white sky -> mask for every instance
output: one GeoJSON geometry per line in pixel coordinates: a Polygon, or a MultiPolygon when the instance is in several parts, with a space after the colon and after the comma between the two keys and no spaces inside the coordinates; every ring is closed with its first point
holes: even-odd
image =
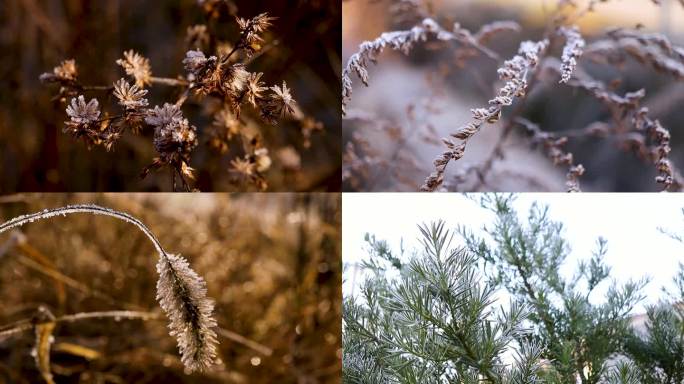
{"type": "MultiPolygon", "coordinates": [[[[659,227],[684,234],[684,217],[681,211],[684,206],[684,196],[679,194],[634,193],[624,194],[560,194],[541,194],[527,193],[519,195],[515,205],[519,213],[525,215],[533,201],[548,205],[552,220],[564,222],[565,237],[573,249],[562,272],[568,276],[574,271],[578,260],[590,258],[595,247],[597,236],[602,236],[608,240],[608,251],[605,260],[612,268],[611,277],[619,281],[646,276],[651,276],[651,281],[644,291],[647,297],[643,304],[654,303],[662,296],[660,287],[669,286],[680,261],[684,263],[684,246],[659,232],[659,227]]],[[[402,237],[407,250],[417,248],[418,224],[443,219],[447,224],[447,228],[452,229],[459,223],[476,230],[493,221],[493,214],[483,209],[476,203],[459,194],[425,194],[403,193],[367,194],[343,194],[343,259],[345,264],[353,264],[366,257],[364,237],[365,233],[375,234],[377,238],[387,240],[393,250],[398,250],[402,237]]],[[[363,279],[351,268],[346,271],[343,290],[347,296],[363,279]]],[[[635,312],[643,312],[643,306],[638,306],[635,312]]]]}

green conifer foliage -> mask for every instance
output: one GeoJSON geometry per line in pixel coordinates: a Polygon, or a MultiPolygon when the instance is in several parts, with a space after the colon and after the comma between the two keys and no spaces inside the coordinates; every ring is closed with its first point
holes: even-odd
{"type": "Polygon", "coordinates": [[[523,325],[528,313],[525,307],[514,301],[505,309],[496,305],[495,287],[485,281],[478,271],[477,260],[472,254],[462,249],[451,247],[452,235],[444,226],[443,222],[420,226],[422,237],[422,251],[412,257],[405,263],[392,254],[385,243],[368,236],[372,259],[363,265],[373,274],[365,282],[360,297],[346,297],[343,306],[343,382],[351,383],[539,383],[541,369],[540,348],[533,342],[516,343],[529,332],[523,325]]]}
{"type": "Polygon", "coordinates": [[[570,246],[563,236],[563,224],[549,218],[548,207],[533,204],[525,220],[521,220],[513,205],[516,197],[509,195],[484,195],[480,202],[484,208],[492,212],[495,217],[493,225],[485,226],[483,237],[465,227],[459,227],[458,231],[466,242],[467,248],[486,264],[491,279],[531,308],[530,319],[533,325],[532,340],[542,347],[542,357],[548,361],[552,368],[548,370],[546,379],[554,382],[592,384],[601,383],[614,373],[609,364],[620,350],[622,341],[629,331],[629,314],[636,304],[643,299],[640,292],[647,280],[629,281],[621,285],[609,280],[610,268],[603,261],[606,250],[606,241],[599,238],[596,250],[588,262],[580,262],[572,279],[562,276],[560,270],[566,263],[566,259],[570,252],[570,246]],[[600,284],[609,284],[605,295],[597,300],[592,294],[600,284]]]}

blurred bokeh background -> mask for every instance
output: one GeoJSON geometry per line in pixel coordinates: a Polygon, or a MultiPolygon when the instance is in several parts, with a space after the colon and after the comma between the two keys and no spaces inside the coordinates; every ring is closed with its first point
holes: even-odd
{"type": "MultiPolygon", "coordinates": [[[[348,115],[343,121],[343,146],[354,141],[357,155],[371,153],[372,165],[356,171],[361,181],[349,179],[344,182],[344,190],[383,190],[416,191],[433,169],[432,160],[445,149],[439,138],[445,137],[470,121],[470,109],[486,106],[500,84],[495,73],[500,63],[482,56],[462,58],[456,51],[457,44],[440,44],[433,41],[418,45],[408,56],[387,50],[380,57],[378,65],[370,65],[370,87],[366,88],[354,77],[354,91],[348,115]]],[[[499,34],[486,44],[505,60],[515,55],[521,40],[540,40],[559,0],[439,0],[391,1],[344,0],[343,5],[343,64],[356,51],[361,42],[374,39],[385,31],[409,29],[425,16],[431,16],[447,29],[456,22],[474,33],[483,25],[496,20],[514,20],[522,26],[521,32],[499,34]],[[420,10],[416,13],[409,4],[420,4],[420,10]]],[[[684,83],[669,75],[655,72],[651,67],[629,59],[625,65],[618,67],[581,60],[583,70],[607,84],[620,80],[614,91],[621,95],[644,87],[647,95],[643,105],[671,131],[673,151],[669,158],[680,168],[684,166],[684,133],[681,129],[684,121],[684,83]]],[[[567,148],[587,170],[581,180],[584,191],[654,191],[662,189],[654,180],[656,167],[621,149],[614,141],[590,137],[571,140],[567,148]]],[[[681,46],[684,41],[684,5],[678,0],[662,0],[658,6],[651,0],[598,1],[594,11],[584,16],[578,24],[588,44],[606,36],[606,31],[611,27],[640,28],[645,32],[663,33],[674,43],[681,46]]],[[[480,190],[517,191],[561,191],[565,189],[565,167],[554,167],[539,148],[533,148],[522,130],[517,130],[507,144],[505,160],[496,162],[485,186],[479,185],[480,190]]],[[[584,92],[559,85],[557,81],[539,86],[529,94],[523,117],[538,123],[542,129],[555,133],[583,129],[593,122],[610,120],[610,113],[605,107],[584,92]]],[[[469,143],[464,158],[450,164],[446,174],[447,183],[460,171],[480,164],[489,157],[503,125],[485,126],[469,143]]],[[[560,47],[555,45],[552,54],[560,58],[560,47]]],[[[574,1],[581,10],[589,1],[574,1]]],[[[466,190],[477,182],[459,185],[466,190]]],[[[345,158],[345,167],[351,163],[345,158]]]]}
{"type": "MultiPolygon", "coordinates": [[[[156,235],[168,252],[181,253],[200,276],[207,280],[208,295],[216,301],[215,315],[219,326],[219,355],[222,362],[213,372],[185,376],[174,339],[168,335],[167,319],[153,320],[94,319],[56,325],[51,351],[51,368],[56,383],[333,383],[340,382],[341,218],[341,197],[333,194],[104,194],[27,194],[0,197],[0,222],[25,213],[77,203],[92,203],[126,212],[142,220],[156,235]]],[[[11,235],[3,234],[0,239],[0,329],[5,330],[18,320],[38,318],[37,309],[42,306],[55,315],[127,309],[161,313],[155,295],[157,254],[149,240],[132,225],[109,217],[77,214],[33,223],[20,228],[20,240],[9,247],[11,235]]],[[[35,343],[34,331],[27,331],[0,339],[0,383],[43,383],[31,353],[35,343]]]]}
{"type": "MultiPolygon", "coordinates": [[[[205,22],[206,18],[197,0],[138,1],[134,0],[93,1],[87,0],[2,0],[0,4],[0,48],[3,53],[0,62],[0,192],[25,191],[169,191],[171,184],[171,171],[155,172],[142,181],[139,176],[142,169],[151,163],[155,154],[150,130],[141,136],[126,135],[109,154],[102,148],[87,149],[85,145],[62,133],[63,123],[66,119],[65,106],[51,100],[58,90],[41,84],[38,77],[66,59],[75,59],[83,83],[90,85],[107,85],[124,76],[123,71],[115,63],[125,50],[133,49],[149,58],[154,76],[173,77],[184,73],[182,61],[188,48],[185,40],[187,27],[205,22]]],[[[264,72],[263,82],[279,85],[285,80],[304,113],[323,123],[324,132],[313,132],[311,147],[305,148],[300,128],[296,122],[283,122],[277,126],[260,125],[273,161],[272,168],[266,176],[272,190],[287,191],[323,190],[340,190],[340,132],[339,106],[341,18],[341,6],[338,1],[308,0],[222,0],[240,17],[249,18],[265,12],[278,18],[266,38],[278,42],[247,66],[249,71],[264,72]]],[[[198,170],[196,187],[203,191],[242,190],[230,183],[228,171],[231,159],[243,154],[221,155],[207,147],[207,129],[213,117],[192,100],[183,107],[184,114],[198,128],[200,144],[193,153],[191,166],[198,170]]],[[[177,100],[178,92],[170,87],[155,86],[148,95],[151,106],[177,100]]],[[[225,36],[238,37],[238,31],[232,15],[220,15],[218,24],[225,36]]],[[[92,93],[110,110],[115,110],[115,102],[92,93]]]]}

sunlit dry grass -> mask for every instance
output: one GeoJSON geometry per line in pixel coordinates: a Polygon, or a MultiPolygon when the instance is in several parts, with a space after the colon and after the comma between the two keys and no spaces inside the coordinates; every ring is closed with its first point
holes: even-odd
{"type": "Polygon", "coordinates": [[[23,195],[3,198],[0,210],[3,221],[21,214],[69,204],[94,203],[129,213],[144,222],[153,231],[168,252],[182,254],[197,273],[207,281],[208,296],[216,301],[219,364],[203,373],[186,374],[174,338],[169,335],[167,321],[155,299],[157,255],[149,241],[130,224],[102,216],[72,215],[28,224],[19,231],[0,239],[2,296],[0,355],[0,379],[12,382],[39,382],[51,373],[56,383],[85,382],[222,382],[245,383],[334,382],[339,380],[340,253],[339,238],[340,203],[338,197],[321,195],[233,196],[205,195],[66,195],[57,196],[23,195]],[[49,351],[40,353],[30,354],[37,346],[49,351]],[[46,324],[53,324],[54,329],[46,329],[46,324]]]}

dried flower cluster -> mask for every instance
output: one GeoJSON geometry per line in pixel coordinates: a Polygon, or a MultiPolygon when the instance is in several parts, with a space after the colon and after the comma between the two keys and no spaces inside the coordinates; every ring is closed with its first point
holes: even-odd
{"type": "MultiPolygon", "coordinates": [[[[344,67],[342,82],[342,106],[345,123],[353,127],[345,144],[343,180],[346,188],[357,190],[378,189],[377,175],[391,175],[382,188],[430,191],[462,189],[479,190],[505,184],[507,178],[520,187],[527,184],[535,188],[549,189],[550,176],[542,175],[538,166],[536,171],[516,171],[505,164],[493,167],[511,154],[510,158],[523,156],[512,148],[519,140],[509,140],[517,125],[524,127],[531,137],[521,138],[544,147],[546,157],[555,165],[567,166],[566,191],[581,191],[579,178],[585,173],[584,166],[576,161],[580,156],[586,165],[585,154],[572,154],[565,145],[588,138],[617,143],[618,148],[654,165],[656,172],[654,179],[665,190],[674,191],[682,189],[681,175],[670,157],[671,145],[670,131],[654,115],[663,111],[642,107],[645,90],[625,90],[619,94],[614,90],[624,85],[619,79],[596,81],[586,71],[595,71],[605,77],[606,71],[584,65],[586,61],[614,67],[621,71],[634,61],[678,80],[684,79],[684,49],[673,44],[666,35],[637,29],[612,28],[588,43],[577,26],[586,15],[600,9],[599,5],[611,0],[593,0],[585,4],[576,1],[558,0],[539,42],[522,41],[517,56],[499,65],[498,78],[506,82],[486,107],[471,109],[472,120],[439,142],[446,147],[433,162],[429,176],[420,184],[426,170],[421,147],[411,148],[409,143],[421,140],[423,145],[435,145],[435,137],[443,136],[433,124],[445,108],[441,103],[448,99],[445,84],[454,84],[455,75],[463,83],[474,82],[479,89],[487,90],[489,85],[467,61],[485,58],[499,62],[499,55],[483,45],[501,31],[516,31],[521,28],[517,24],[505,21],[495,22],[482,26],[479,32],[471,34],[456,24],[452,32],[442,27],[432,1],[401,1],[391,7],[394,22],[403,23],[421,16],[423,21],[410,30],[383,33],[379,38],[362,43],[344,67]],[[410,103],[404,121],[381,122],[382,117],[357,118],[371,111],[348,110],[352,92],[351,74],[355,73],[368,87],[370,63],[377,61],[386,47],[408,54],[418,42],[428,44],[432,60],[426,81],[429,91],[435,94],[410,103]],[[538,113],[540,98],[553,91],[570,93],[568,88],[581,89],[600,102],[610,114],[608,119],[598,116],[583,129],[575,128],[550,132],[527,113],[538,113]],[[448,177],[446,171],[449,162],[463,158],[470,139],[479,132],[484,124],[498,123],[492,148],[488,155],[474,154],[475,162],[465,158],[448,177]],[[423,103],[425,112],[416,122],[411,117],[413,108],[423,103]],[[441,41],[457,41],[455,48],[441,41]],[[372,132],[362,132],[361,126],[368,126],[372,132]],[[504,107],[513,105],[503,118],[504,107]],[[385,137],[388,143],[373,142],[385,137]],[[531,91],[536,91],[529,102],[531,91]],[[495,174],[503,180],[494,180],[495,174]]],[[[555,121],[558,117],[548,116],[546,120],[555,121]]],[[[394,69],[397,76],[403,75],[399,69],[394,69]]],[[[509,165],[515,167],[515,160],[509,160],[509,165]]]]}
{"type": "MultiPolygon", "coordinates": [[[[153,243],[159,255],[157,269],[159,276],[157,283],[157,300],[169,319],[170,334],[176,337],[182,361],[188,372],[201,371],[208,369],[215,363],[217,339],[214,329],[217,325],[212,314],[214,305],[212,300],[207,297],[206,282],[191,269],[186,260],[180,256],[169,254],[164,250],[156,236],[138,219],[125,213],[93,205],[74,205],[52,209],[48,209],[35,213],[17,217],[0,225],[0,233],[39,220],[79,213],[110,216],[130,223],[139,228],[153,243]]],[[[39,367],[49,365],[49,357],[45,360],[45,353],[39,353],[40,349],[49,348],[49,339],[54,323],[47,323],[53,325],[36,328],[37,341],[37,362],[39,367]]],[[[50,379],[49,366],[45,369],[41,369],[46,380],[50,379]]]]}
{"type": "MultiPolygon", "coordinates": [[[[290,89],[284,81],[279,85],[268,85],[263,81],[264,73],[250,72],[248,66],[258,53],[269,47],[264,37],[275,19],[265,12],[251,18],[234,17],[240,34],[235,42],[221,41],[207,25],[201,24],[188,27],[186,41],[190,48],[182,62],[186,74],[175,78],[153,77],[150,60],[138,52],[129,49],[116,62],[133,83],[122,78],[109,86],[86,86],[79,81],[75,60],[64,61],[51,72],[39,76],[43,82],[61,84],[58,99],[70,103],[66,111],[70,120],[65,123],[65,131],[85,141],[88,146],[102,145],[109,151],[127,130],[134,134],[153,133],[153,144],[158,156],[141,172],[144,178],[150,170],[168,167],[172,170],[174,191],[178,177],[184,190],[192,190],[191,182],[195,179],[195,170],[190,166],[192,153],[200,141],[198,129],[183,117],[181,109],[188,99],[206,103],[208,112],[214,114],[214,123],[205,130],[208,143],[222,154],[242,150],[243,154],[232,154],[233,165],[250,160],[250,166],[234,166],[228,170],[229,174],[241,174],[236,180],[247,180],[259,190],[269,187],[264,175],[270,168],[271,160],[265,161],[268,151],[261,150],[257,165],[250,143],[256,140],[262,147],[267,145],[258,129],[250,128],[260,120],[269,125],[276,125],[281,120],[290,119],[300,126],[304,148],[309,146],[312,132],[322,130],[322,125],[304,114],[297,105],[290,89]],[[156,85],[176,87],[181,91],[178,99],[153,108],[149,107],[150,87],[156,85]],[[102,91],[113,94],[122,110],[117,114],[101,111],[98,98],[86,102],[85,91],[102,91]],[[243,115],[246,106],[250,107],[256,119],[243,115]],[[216,49],[213,53],[208,53],[207,49],[216,49]]],[[[210,18],[217,16],[212,12],[225,11],[230,2],[204,1],[197,4],[204,8],[210,18]]]]}

